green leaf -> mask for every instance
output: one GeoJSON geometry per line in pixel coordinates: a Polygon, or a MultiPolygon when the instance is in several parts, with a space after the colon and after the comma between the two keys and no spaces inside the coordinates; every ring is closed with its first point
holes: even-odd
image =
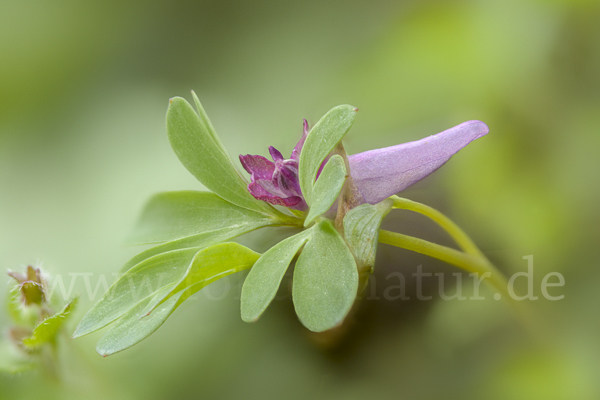
{"type": "Polygon", "coordinates": [[[341,105],[332,109],[318,121],[316,125],[312,128],[307,137],[302,149],[299,162],[299,179],[302,192],[309,205],[312,198],[312,193],[317,173],[322,163],[329,154],[338,144],[351,127],[354,121],[357,109],[349,105],[341,105]]]}
{"type": "Polygon", "coordinates": [[[392,200],[387,199],[375,205],[367,204],[363,204],[352,209],[345,216],[343,222],[345,239],[354,255],[357,261],[359,271],[367,270],[370,274],[374,266],[379,233],[379,228],[383,219],[390,211],[393,204],[392,200]]]}
{"type": "Polygon", "coordinates": [[[329,210],[336,200],[341,191],[347,176],[346,168],[344,159],[339,155],[334,155],[329,160],[323,169],[313,188],[312,197],[309,205],[310,207],[308,215],[305,220],[304,225],[306,227],[317,217],[323,214],[329,210]]]}
{"type": "Polygon", "coordinates": [[[177,307],[181,303],[177,303],[183,294],[183,292],[172,297],[167,301],[159,305],[150,315],[146,315],[145,309],[148,303],[158,297],[163,297],[168,290],[166,289],[157,292],[154,298],[149,298],[139,303],[119,319],[115,325],[99,340],[96,347],[96,351],[101,355],[105,357],[126,349],[138,343],[152,334],[161,326],[177,307]]]}
{"type": "Polygon", "coordinates": [[[278,243],[263,254],[250,271],[243,284],[241,295],[241,313],[242,319],[246,322],[255,322],[265,310],[274,298],[287,269],[292,260],[298,251],[309,239],[312,234],[312,229],[309,229],[288,238],[278,243]]]}
{"type": "Polygon", "coordinates": [[[45,344],[54,342],[57,334],[68,316],[71,314],[77,303],[77,299],[73,299],[58,313],[41,321],[34,329],[31,336],[24,339],[22,343],[30,349],[34,349],[45,344]]]}
{"type": "MultiPolygon", "coordinates": [[[[206,187],[224,199],[241,207],[277,216],[278,211],[264,202],[255,199],[249,192],[247,188],[247,183],[241,176],[226,153],[203,110],[201,118],[184,98],[176,97],[171,99],[167,114],[167,130],[170,142],[174,151],[183,165],[206,187]]],[[[202,106],[198,103],[199,109],[202,106]]]]}
{"type": "Polygon", "coordinates": [[[220,232],[228,229],[232,231],[249,226],[263,226],[275,224],[279,222],[274,216],[239,207],[222,199],[213,193],[194,191],[177,191],[157,194],[151,198],[145,207],[137,225],[131,241],[137,243],[157,243],[179,239],[200,234],[220,232]]]}
{"type": "Polygon", "coordinates": [[[272,224],[266,225],[261,222],[249,222],[246,224],[242,224],[237,226],[233,226],[176,240],[152,247],[138,254],[129,260],[121,269],[123,273],[127,271],[143,261],[153,256],[175,250],[187,248],[195,248],[200,249],[228,240],[245,233],[267,226],[280,225],[278,224],[272,224]]]}
{"type": "Polygon", "coordinates": [[[156,293],[153,297],[139,303],[116,322],[115,326],[102,337],[96,347],[97,352],[103,356],[107,356],[126,349],[138,343],[149,336],[158,329],[173,312],[180,305],[189,297],[209,284],[228,275],[250,268],[256,261],[260,255],[245,247],[236,243],[223,243],[208,248],[198,253],[183,279],[177,285],[173,290],[174,285],[166,286],[156,293]]]}
{"type": "Polygon", "coordinates": [[[341,323],[351,308],[357,295],[358,283],[358,274],[355,260],[343,239],[338,233],[329,220],[324,220],[315,226],[313,235],[305,246],[296,263],[293,281],[293,300],[297,315],[304,326],[313,331],[318,332],[330,329],[341,323]]]}
{"type": "Polygon", "coordinates": [[[141,262],[121,276],[83,318],[79,324],[73,336],[74,338],[86,335],[104,327],[117,319],[148,297],[153,295],[163,287],[178,282],[184,274],[198,251],[197,247],[188,249],[176,250],[151,257],[141,262]]]}
{"type": "Polygon", "coordinates": [[[220,140],[199,99],[194,91],[192,89],[191,93],[195,103],[197,112],[201,122],[206,130],[210,135],[217,146],[226,157],[229,157],[227,152],[225,148],[220,140]]]}
{"type": "Polygon", "coordinates": [[[196,292],[211,283],[223,277],[252,267],[261,255],[244,246],[234,242],[228,242],[214,245],[198,252],[189,266],[185,274],[169,292],[162,298],[155,297],[146,308],[146,313],[151,312],[156,305],[177,293],[194,286],[196,292]]]}

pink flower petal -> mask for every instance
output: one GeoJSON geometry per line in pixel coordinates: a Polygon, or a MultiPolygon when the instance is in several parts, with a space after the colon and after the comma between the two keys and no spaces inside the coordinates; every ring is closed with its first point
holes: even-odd
{"type": "Polygon", "coordinates": [[[420,140],[380,149],[372,150],[353,155],[349,157],[350,172],[354,182],[366,201],[371,204],[377,203],[403,190],[432,173],[444,164],[456,153],[472,141],[487,134],[490,130],[484,122],[474,120],[465,122],[435,135],[430,136],[420,140]]]}
{"type": "Polygon", "coordinates": [[[272,177],[275,170],[275,164],[271,161],[262,156],[256,155],[240,155],[239,158],[241,163],[243,167],[248,173],[252,175],[252,180],[259,179],[263,179],[270,180],[272,177]]]}
{"type": "MultiPolygon", "coordinates": [[[[297,208],[303,203],[304,203],[303,199],[297,196],[284,198],[275,195],[264,189],[259,183],[265,181],[259,181],[248,184],[248,188],[250,192],[256,199],[264,201],[274,205],[278,205],[292,208],[303,209],[303,208],[297,208]]],[[[306,207],[304,204],[304,209],[306,207]]]]}
{"type": "Polygon", "coordinates": [[[308,123],[306,119],[304,119],[303,122],[303,134],[301,138],[294,148],[291,155],[291,159],[298,161],[299,161],[300,153],[307,136],[309,132],[309,127],[308,123]]]}

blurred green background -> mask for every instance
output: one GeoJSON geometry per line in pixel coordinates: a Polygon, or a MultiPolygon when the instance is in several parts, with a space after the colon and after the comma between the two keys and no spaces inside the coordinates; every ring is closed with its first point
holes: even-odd
{"type": "MultiPolygon", "coordinates": [[[[491,399],[596,399],[600,397],[598,300],[600,211],[599,159],[600,131],[600,4],[594,0],[420,1],[309,1],[299,2],[239,1],[0,1],[0,267],[7,270],[38,262],[51,276],[93,272],[93,287],[99,274],[111,274],[139,250],[122,244],[147,197],[159,191],[202,188],[171,153],[163,121],[169,98],[196,90],[230,154],[264,154],[270,144],[289,154],[300,133],[303,116],[313,123],[333,105],[348,103],[361,108],[355,125],[347,136],[346,149],[353,153],[421,138],[470,119],[485,120],[492,133],[470,145],[436,173],[402,195],[435,206],[461,224],[498,267],[509,274],[527,269],[523,256],[534,255],[536,295],[543,275],[555,271],[564,274],[566,285],[551,292],[566,295],[561,301],[538,300],[532,307],[543,319],[544,339],[528,336],[501,301],[418,301],[365,300],[347,337],[333,349],[320,348],[296,320],[286,290],[257,324],[244,324],[239,317],[239,289],[243,276],[210,288],[182,306],[156,334],[130,350],[104,359],[93,351],[100,334],[62,343],[60,384],[37,372],[14,377],[0,376],[0,399],[322,398],[491,399]]],[[[430,272],[456,272],[452,268],[417,255],[379,245],[375,293],[384,293],[388,273],[398,270],[408,276],[421,264],[430,272]]],[[[432,225],[417,216],[394,211],[385,226],[442,243],[451,243],[432,225]]],[[[70,329],[91,305],[82,276],[74,280],[73,292],[82,294],[80,308],[70,329]]],[[[240,239],[260,251],[266,249],[268,230],[240,239]]],[[[0,325],[5,331],[8,321],[3,310],[0,325]]],[[[2,299],[9,286],[0,285],[2,299]]]]}

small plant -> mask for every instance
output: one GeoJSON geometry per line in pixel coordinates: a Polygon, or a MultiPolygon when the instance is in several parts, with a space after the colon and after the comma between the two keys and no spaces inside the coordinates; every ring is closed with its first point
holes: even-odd
{"type": "Polygon", "coordinates": [[[42,366],[52,375],[56,372],[55,368],[58,342],[60,333],[64,331],[64,323],[76,306],[76,299],[72,300],[62,307],[60,311],[56,312],[48,297],[48,288],[47,279],[38,267],[27,266],[25,273],[11,271],[7,273],[15,282],[8,294],[7,304],[8,312],[12,325],[7,332],[8,340],[0,343],[0,370],[10,373],[17,373],[42,366]]]}
{"type": "Polygon", "coordinates": [[[82,320],[73,337],[85,336],[110,324],[115,324],[98,342],[97,351],[104,356],[123,350],[139,342],[154,332],[183,301],[212,282],[234,273],[250,269],[241,293],[241,316],[244,321],[256,321],[272,301],[288,267],[296,257],[292,292],[295,309],[300,322],[311,331],[322,332],[340,325],[363,290],[374,267],[377,243],[381,242],[432,256],[469,271],[479,273],[494,272],[488,279],[500,290],[505,290],[504,279],[487,260],[465,233],[446,217],[429,207],[394,195],[436,170],[468,143],[487,134],[489,128],[481,121],[469,121],[422,140],[348,156],[342,144],[342,139],[352,126],[358,110],[348,104],[333,108],[310,129],[305,120],[302,136],[288,159],[273,147],[268,148],[273,161],[254,155],[240,155],[241,166],[250,174],[250,183],[242,176],[229,157],[197,97],[192,92],[198,113],[184,98],[171,98],[167,114],[167,132],[172,147],[182,164],[211,192],[185,191],[162,193],[151,198],[144,210],[134,233],[136,243],[157,245],[130,259],[122,269],[123,274],[82,320]],[[416,238],[379,229],[383,218],[394,208],[413,210],[431,218],[453,237],[462,251],[442,246],[416,238]],[[231,241],[235,237],[254,230],[273,226],[289,226],[299,228],[300,232],[283,240],[262,254],[231,241]]]}

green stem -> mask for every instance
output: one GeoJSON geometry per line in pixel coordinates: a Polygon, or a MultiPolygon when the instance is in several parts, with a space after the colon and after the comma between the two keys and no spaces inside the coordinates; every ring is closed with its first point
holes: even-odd
{"type": "Polygon", "coordinates": [[[456,242],[461,249],[467,253],[481,257],[485,257],[474,243],[462,229],[442,213],[429,206],[410,200],[396,196],[391,196],[390,199],[393,200],[393,208],[400,209],[404,209],[419,213],[429,218],[435,222],[447,232],[456,242]]]}
{"type": "Polygon", "coordinates": [[[379,242],[417,252],[446,262],[469,272],[476,273],[482,275],[488,273],[490,274],[486,278],[493,287],[502,294],[510,298],[507,289],[508,287],[506,279],[488,260],[482,257],[471,254],[464,253],[460,251],[410,236],[384,230],[380,230],[379,235],[379,242]]]}
{"type": "Polygon", "coordinates": [[[508,284],[504,275],[492,265],[469,237],[453,222],[439,211],[422,204],[395,196],[390,197],[394,202],[393,208],[406,209],[420,213],[428,217],[440,225],[457,243],[464,252],[406,235],[384,230],[379,230],[379,242],[417,252],[446,262],[469,272],[476,273],[485,278],[502,296],[506,298],[524,327],[531,333],[538,337],[542,336],[536,327],[539,326],[525,305],[518,302],[508,293],[508,284]]]}
{"type": "MultiPolygon", "coordinates": [[[[401,247],[437,258],[470,272],[481,274],[490,273],[489,282],[503,295],[508,295],[506,279],[502,273],[494,267],[464,231],[456,224],[446,216],[434,208],[414,201],[396,196],[389,197],[393,202],[393,208],[404,209],[419,213],[433,220],[453,238],[464,253],[447,247],[438,245],[427,241],[408,236],[386,231],[383,237],[398,243],[402,243],[401,247]]],[[[393,243],[387,243],[394,245],[398,245],[393,243]]]]}

